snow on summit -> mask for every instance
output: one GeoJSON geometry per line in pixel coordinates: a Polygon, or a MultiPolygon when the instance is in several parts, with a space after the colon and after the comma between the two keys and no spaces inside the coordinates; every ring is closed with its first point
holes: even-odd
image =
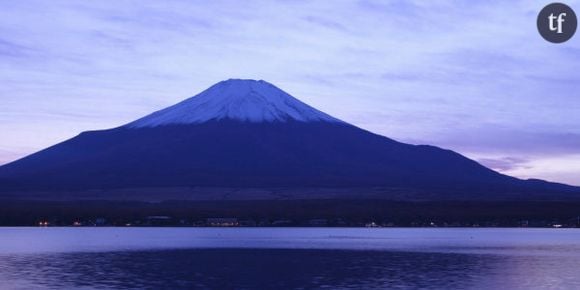
{"type": "Polygon", "coordinates": [[[154,127],[173,124],[188,124],[201,123],[213,120],[235,120],[249,122],[277,122],[294,121],[309,122],[314,121],[337,122],[341,121],[314,108],[302,102],[268,82],[252,80],[230,79],[216,84],[197,95],[174,105],[153,113],[126,125],[126,127],[136,128],[143,127],[154,127]]]}

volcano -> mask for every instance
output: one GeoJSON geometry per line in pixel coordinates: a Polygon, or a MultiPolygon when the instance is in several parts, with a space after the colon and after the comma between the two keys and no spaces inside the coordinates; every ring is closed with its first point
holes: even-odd
{"type": "Polygon", "coordinates": [[[432,146],[405,144],[364,130],[326,114],[298,100],[270,83],[263,81],[231,79],[216,84],[198,95],[117,128],[105,130],[84,132],[73,138],[11,163],[0,167],[0,195],[13,197],[42,196],[48,199],[67,193],[67,199],[90,192],[95,193],[93,197],[105,199],[114,198],[122,192],[133,191],[133,199],[143,199],[145,194],[160,199],[169,198],[170,193],[180,192],[180,198],[191,199],[204,197],[214,199],[245,198],[263,190],[280,193],[265,198],[308,198],[310,193],[314,196],[328,198],[341,194],[354,198],[394,198],[459,199],[562,198],[579,197],[580,188],[537,180],[522,180],[495,172],[455,152],[432,146]],[[214,189],[221,195],[208,197],[208,189],[214,189]]]}

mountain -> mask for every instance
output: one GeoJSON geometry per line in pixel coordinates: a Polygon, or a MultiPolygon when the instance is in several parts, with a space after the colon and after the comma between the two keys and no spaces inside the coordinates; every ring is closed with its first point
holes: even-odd
{"type": "Polygon", "coordinates": [[[418,196],[431,199],[534,198],[563,198],[580,196],[579,188],[537,180],[527,181],[500,174],[452,151],[425,145],[408,145],[364,130],[330,116],[305,104],[271,84],[264,81],[230,79],[216,84],[198,95],[120,127],[107,130],[84,132],[73,138],[11,163],[0,167],[0,195],[23,196],[36,193],[49,198],[59,192],[68,192],[73,198],[76,193],[91,191],[98,192],[98,198],[113,198],[125,189],[139,192],[133,197],[139,199],[141,194],[154,195],[159,199],[168,198],[170,192],[180,189],[182,198],[192,198],[211,187],[229,193],[220,198],[241,198],[267,188],[282,192],[276,198],[308,197],[308,191],[318,197],[332,198],[333,194],[343,192],[350,197],[399,198],[418,196]],[[237,193],[236,197],[227,197],[231,193],[237,193]]]}
{"type": "Polygon", "coordinates": [[[185,124],[198,124],[210,121],[231,120],[256,123],[263,122],[286,122],[290,121],[311,122],[325,122],[338,123],[342,122],[305,104],[271,84],[262,80],[258,81],[248,80],[231,80],[220,82],[194,97],[149,115],[125,126],[131,128],[155,127],[168,125],[185,124]]]}

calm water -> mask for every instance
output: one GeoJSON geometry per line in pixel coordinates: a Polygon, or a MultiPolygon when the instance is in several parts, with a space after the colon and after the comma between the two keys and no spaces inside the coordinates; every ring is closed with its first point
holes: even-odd
{"type": "Polygon", "coordinates": [[[425,288],[430,289],[478,288],[497,289],[580,289],[580,230],[568,229],[376,229],[262,228],[0,228],[0,289],[178,289],[185,288],[216,289],[310,289],[314,288],[343,289],[425,288]]]}

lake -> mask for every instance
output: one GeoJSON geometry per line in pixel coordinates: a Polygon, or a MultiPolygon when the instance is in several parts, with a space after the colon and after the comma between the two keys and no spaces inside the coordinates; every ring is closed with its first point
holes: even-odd
{"type": "Polygon", "coordinates": [[[382,289],[386,288],[457,289],[580,289],[580,230],[576,229],[384,228],[72,228],[0,228],[0,289],[7,289],[238,289],[382,289]]]}

